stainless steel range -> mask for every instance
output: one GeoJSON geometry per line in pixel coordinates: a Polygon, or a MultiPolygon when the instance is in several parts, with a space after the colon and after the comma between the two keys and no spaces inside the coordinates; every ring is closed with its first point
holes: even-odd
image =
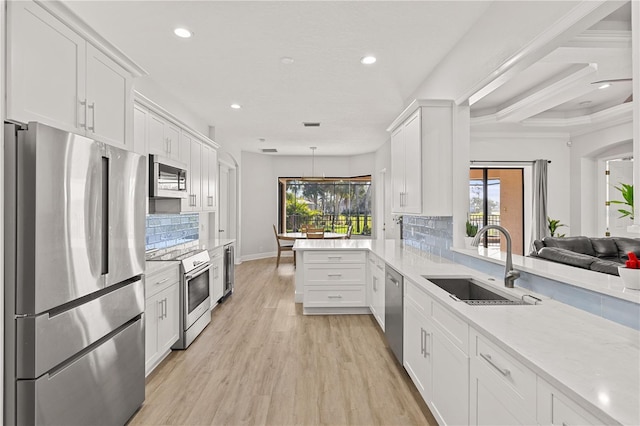
{"type": "Polygon", "coordinates": [[[197,250],[177,257],[181,265],[180,298],[180,338],[171,349],[186,349],[211,321],[210,304],[210,270],[212,266],[208,252],[204,250],[197,250]]]}

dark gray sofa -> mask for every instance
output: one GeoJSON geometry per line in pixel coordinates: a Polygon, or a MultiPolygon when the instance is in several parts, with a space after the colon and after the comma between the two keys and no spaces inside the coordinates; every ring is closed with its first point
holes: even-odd
{"type": "Polygon", "coordinates": [[[594,238],[583,236],[575,237],[546,237],[542,240],[534,240],[534,249],[530,256],[585,269],[614,275],[618,275],[618,266],[624,265],[628,258],[627,253],[632,251],[640,258],[640,239],[619,237],[612,237],[594,238]]]}

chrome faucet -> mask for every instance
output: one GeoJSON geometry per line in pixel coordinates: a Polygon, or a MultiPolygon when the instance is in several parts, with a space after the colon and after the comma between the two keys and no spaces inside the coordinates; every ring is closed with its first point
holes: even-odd
{"type": "Polygon", "coordinates": [[[514,281],[520,277],[520,272],[513,269],[512,258],[512,240],[510,235],[506,228],[498,225],[486,225],[478,231],[471,244],[472,246],[477,247],[479,244],[482,235],[491,229],[495,229],[501,232],[505,235],[507,244],[507,253],[504,279],[505,287],[510,288],[514,288],[514,281]]]}

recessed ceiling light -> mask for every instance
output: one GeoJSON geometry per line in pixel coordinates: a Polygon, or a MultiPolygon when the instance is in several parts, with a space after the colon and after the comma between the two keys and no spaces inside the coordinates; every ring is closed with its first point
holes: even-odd
{"type": "Polygon", "coordinates": [[[611,84],[607,83],[605,83],[598,87],[598,89],[605,89],[611,86],[611,84]]]}
{"type": "Polygon", "coordinates": [[[377,59],[373,56],[365,56],[361,58],[360,62],[365,65],[370,65],[375,63],[377,59]]]}
{"type": "Polygon", "coordinates": [[[230,105],[230,107],[233,109],[240,109],[242,108],[240,104],[235,103],[230,105]]]}
{"type": "Polygon", "coordinates": [[[192,37],[192,32],[187,29],[183,28],[177,28],[174,30],[174,34],[179,37],[184,38],[188,38],[192,37]]]}
{"type": "Polygon", "coordinates": [[[291,57],[285,57],[287,56],[280,58],[281,63],[288,65],[292,64],[294,63],[294,59],[291,57]]]}

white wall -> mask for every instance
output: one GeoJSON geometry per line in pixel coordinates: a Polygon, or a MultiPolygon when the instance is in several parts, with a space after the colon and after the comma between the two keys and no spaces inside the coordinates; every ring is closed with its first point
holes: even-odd
{"type": "Polygon", "coordinates": [[[374,211],[374,228],[376,232],[373,237],[380,239],[390,238],[399,239],[399,227],[393,220],[391,212],[392,199],[391,186],[391,146],[390,139],[375,152],[375,161],[374,172],[372,175],[375,199],[374,204],[376,207],[374,211]]]}
{"type": "MultiPolygon", "coordinates": [[[[274,156],[243,151],[241,155],[241,220],[240,253],[242,260],[248,260],[274,256],[277,252],[275,238],[272,226],[278,224],[278,177],[288,177],[311,176],[312,156],[274,156]]],[[[371,153],[356,156],[336,157],[315,156],[315,175],[330,177],[345,177],[367,175],[375,175],[375,154],[371,153]]]]}
{"type": "MultiPolygon", "coordinates": [[[[571,173],[570,168],[571,148],[567,146],[568,138],[559,135],[545,137],[541,135],[531,136],[512,134],[481,135],[472,133],[471,137],[470,154],[471,160],[477,160],[489,162],[494,161],[532,161],[538,159],[552,160],[548,167],[548,215],[554,219],[558,219],[569,227],[561,229],[569,235],[579,235],[571,221],[570,188],[571,173]]],[[[525,208],[525,220],[532,214],[530,209],[525,208]]]]}
{"type": "Polygon", "coordinates": [[[633,122],[629,121],[612,127],[573,137],[571,151],[571,188],[570,195],[572,235],[604,236],[604,229],[598,226],[599,216],[604,210],[603,203],[604,179],[600,164],[601,160],[617,152],[633,153],[632,142],[633,122]]]}

